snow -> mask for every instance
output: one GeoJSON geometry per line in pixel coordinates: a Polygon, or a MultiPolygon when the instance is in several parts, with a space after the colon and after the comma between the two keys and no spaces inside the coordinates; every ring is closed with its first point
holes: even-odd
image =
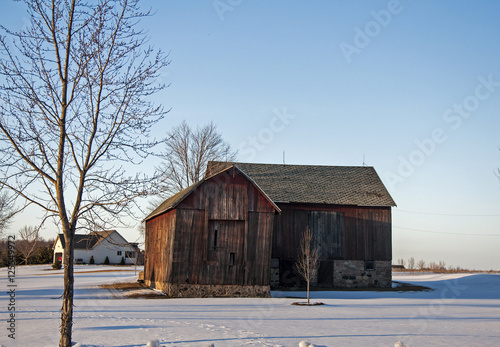
{"type": "MultiPolygon", "coordinates": [[[[151,299],[127,298],[122,292],[99,288],[99,284],[134,281],[138,278],[132,267],[78,265],[75,269],[75,305],[73,339],[80,347],[100,346],[143,347],[158,342],[160,346],[284,346],[298,346],[303,341],[316,346],[495,346],[500,344],[500,274],[428,274],[416,275],[408,273],[395,274],[394,281],[430,286],[434,291],[414,292],[341,291],[312,292],[312,299],[321,301],[326,305],[309,307],[290,305],[300,297],[306,297],[304,292],[273,292],[273,298],[151,299]],[[87,272],[97,270],[107,272],[87,272]]],[[[50,266],[21,266],[16,269],[16,323],[15,340],[8,338],[8,295],[1,302],[0,319],[3,323],[0,330],[0,346],[57,346],[59,338],[59,325],[62,289],[62,271],[51,270],[50,266]]],[[[4,293],[9,289],[7,271],[3,267],[0,271],[0,285],[4,293]]]]}
{"type": "Polygon", "coordinates": [[[147,347],[160,347],[160,344],[158,340],[152,340],[148,342],[146,346],[147,347]]]}

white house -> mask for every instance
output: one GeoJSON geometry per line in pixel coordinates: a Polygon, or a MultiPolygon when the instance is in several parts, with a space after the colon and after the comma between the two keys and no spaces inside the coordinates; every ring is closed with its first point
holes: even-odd
{"type": "MultiPolygon", "coordinates": [[[[75,245],[74,254],[75,263],[85,264],[89,264],[92,256],[95,264],[103,264],[107,256],[110,264],[120,264],[123,258],[125,264],[134,264],[139,251],[136,244],[132,244],[128,242],[115,230],[95,232],[86,235],[74,234],[75,245]]],[[[62,264],[64,261],[64,245],[65,243],[63,234],[59,234],[56,239],[54,246],[54,262],[58,259],[62,264]]]]}

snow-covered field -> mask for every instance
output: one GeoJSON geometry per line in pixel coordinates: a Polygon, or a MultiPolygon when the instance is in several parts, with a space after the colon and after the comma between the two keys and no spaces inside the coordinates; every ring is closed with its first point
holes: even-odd
{"type": "MultiPolygon", "coordinates": [[[[453,275],[431,274],[416,275],[398,274],[393,277],[395,281],[415,283],[434,288],[432,292],[312,292],[313,301],[322,301],[325,306],[303,307],[290,305],[298,299],[282,298],[283,293],[273,292],[273,299],[231,299],[225,298],[203,299],[140,299],[120,298],[119,293],[96,287],[104,283],[133,281],[137,278],[132,267],[90,266],[76,266],[76,272],[95,270],[114,270],[109,272],[76,273],[74,329],[73,340],[84,346],[145,346],[150,340],[158,340],[161,346],[233,346],[298,346],[301,341],[306,340],[318,346],[393,346],[400,340],[407,346],[500,346],[500,275],[486,274],[457,274],[453,275]]],[[[2,291],[0,343],[6,346],[57,346],[62,288],[62,271],[52,271],[49,266],[17,267],[15,283],[18,287],[9,287],[7,270],[3,268],[0,272],[2,291]],[[15,288],[15,340],[8,337],[10,313],[8,309],[10,297],[6,292],[15,288]]],[[[304,296],[304,293],[289,293],[285,295],[304,296]]]]}

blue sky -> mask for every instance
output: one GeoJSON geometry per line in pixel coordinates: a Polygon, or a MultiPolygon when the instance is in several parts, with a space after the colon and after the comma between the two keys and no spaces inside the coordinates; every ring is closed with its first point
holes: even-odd
{"type": "MultiPolygon", "coordinates": [[[[396,1],[259,1],[237,0],[203,1],[145,1],[142,6],[153,8],[157,13],[140,24],[149,31],[151,44],[170,53],[171,63],[160,79],[172,85],[156,98],[172,111],[157,130],[159,136],[184,120],[193,125],[201,125],[213,120],[229,143],[240,150],[239,161],[282,163],[284,150],[287,164],[344,165],[362,165],[363,161],[376,169],[398,205],[393,211],[393,259],[414,257],[429,262],[443,260],[447,265],[500,270],[500,183],[494,172],[500,165],[500,37],[500,2],[406,0],[396,1]]],[[[2,2],[1,22],[9,26],[20,26],[27,17],[20,9],[21,5],[2,2]]],[[[133,238],[134,231],[122,231],[126,237],[133,238]]]]}

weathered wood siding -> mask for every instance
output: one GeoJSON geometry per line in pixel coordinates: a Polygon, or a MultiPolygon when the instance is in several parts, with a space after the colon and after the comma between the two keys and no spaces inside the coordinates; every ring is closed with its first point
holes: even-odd
{"type": "Polygon", "coordinates": [[[173,240],[176,217],[176,211],[170,211],[156,218],[154,218],[146,222],[145,255],[144,274],[145,280],[154,283],[155,281],[164,282],[170,278],[171,273],[171,269],[170,265],[172,261],[173,253],[173,240]]]}
{"type": "MultiPolygon", "coordinates": [[[[270,281],[270,261],[273,226],[274,219],[275,217],[274,212],[249,212],[248,227],[248,235],[246,245],[246,260],[245,283],[249,285],[269,285],[270,281]]],[[[260,202],[264,203],[264,200],[260,202]]]]}
{"type": "Polygon", "coordinates": [[[294,286],[302,284],[302,279],[298,278],[294,268],[294,265],[299,253],[300,243],[303,234],[308,227],[312,229],[314,242],[319,250],[320,259],[318,271],[318,284],[323,285],[332,285],[334,260],[377,260],[392,261],[391,222],[391,207],[372,207],[340,206],[313,204],[278,204],[282,211],[280,215],[275,217],[272,246],[272,258],[278,258],[280,262],[280,285],[289,286],[294,286]]]}
{"type": "MultiPolygon", "coordinates": [[[[391,225],[391,212],[390,208],[356,208],[357,236],[357,252],[347,259],[366,260],[381,260],[392,261],[391,225]]],[[[346,233],[350,232],[347,229],[346,233]]]]}
{"type": "Polygon", "coordinates": [[[177,215],[175,227],[173,246],[173,257],[171,265],[172,271],[172,275],[167,282],[184,283],[196,283],[199,274],[197,270],[203,262],[203,253],[201,253],[204,234],[202,232],[204,227],[205,217],[204,219],[205,212],[200,210],[177,208],[176,211],[177,215]]]}
{"type": "Polygon", "coordinates": [[[314,233],[314,244],[318,250],[320,259],[328,259],[343,258],[343,233],[344,229],[343,224],[343,214],[338,212],[326,211],[302,211],[302,213],[307,213],[308,226],[314,233]]]}
{"type": "Polygon", "coordinates": [[[273,225],[275,209],[262,193],[246,178],[235,169],[231,169],[205,181],[173,210],[168,213],[157,216],[147,223],[147,249],[165,253],[161,256],[149,255],[144,276],[155,273],[156,281],[187,284],[232,285],[269,285],[270,277],[270,259],[273,225]],[[172,246],[170,251],[164,245],[167,241],[172,246]],[[176,217],[167,223],[164,219],[171,219],[171,214],[176,217]],[[154,238],[156,243],[152,244],[154,238]]]}
{"type": "Polygon", "coordinates": [[[391,207],[352,207],[324,205],[312,205],[278,204],[282,211],[280,215],[275,218],[273,237],[272,258],[297,258],[300,240],[308,225],[314,233],[314,238],[320,249],[320,258],[327,259],[374,260],[392,260],[391,233],[391,207]]]}

